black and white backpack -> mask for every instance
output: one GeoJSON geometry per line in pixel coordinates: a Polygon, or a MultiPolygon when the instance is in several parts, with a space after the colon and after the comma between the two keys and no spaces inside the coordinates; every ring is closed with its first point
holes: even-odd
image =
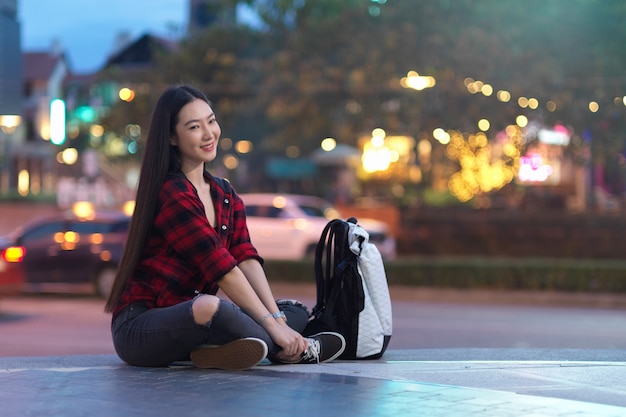
{"type": "Polygon", "coordinates": [[[356,218],[351,218],[346,221],[339,219],[331,220],[324,229],[317,245],[315,257],[315,272],[317,291],[317,300],[304,334],[309,335],[324,331],[334,331],[343,335],[346,341],[346,349],[339,359],[376,359],[381,357],[386,350],[392,334],[392,308],[383,260],[376,246],[368,241],[369,237],[368,233],[358,225],[356,218]]]}

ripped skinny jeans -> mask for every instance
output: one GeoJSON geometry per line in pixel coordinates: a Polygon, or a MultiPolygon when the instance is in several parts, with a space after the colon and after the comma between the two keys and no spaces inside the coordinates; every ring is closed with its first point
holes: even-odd
{"type": "MultiPolygon", "coordinates": [[[[246,337],[254,337],[262,340],[268,345],[268,358],[273,358],[282,348],[275,344],[265,329],[233,303],[227,300],[221,299],[218,308],[211,321],[205,325],[195,323],[192,312],[192,306],[194,299],[173,306],[161,308],[149,308],[142,303],[128,305],[114,317],[111,325],[113,342],[117,355],[128,364],[136,366],[155,367],[165,366],[178,361],[188,361],[191,352],[201,345],[221,345],[246,337]]],[[[288,325],[300,334],[305,329],[309,315],[305,306],[293,300],[277,300],[278,308],[285,313],[288,325]]]]}

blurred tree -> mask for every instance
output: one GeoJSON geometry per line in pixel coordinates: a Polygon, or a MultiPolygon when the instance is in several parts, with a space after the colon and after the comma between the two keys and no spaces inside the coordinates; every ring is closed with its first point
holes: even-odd
{"type": "MultiPolygon", "coordinates": [[[[288,146],[298,146],[304,155],[317,148],[324,137],[333,136],[341,143],[354,144],[359,136],[376,127],[417,137],[431,134],[435,127],[474,133],[478,119],[490,120],[490,135],[504,128],[522,113],[539,122],[549,124],[561,122],[575,129],[578,135],[572,146],[584,146],[583,131],[591,141],[596,163],[620,163],[625,146],[620,122],[626,107],[614,99],[626,93],[626,51],[621,47],[626,34],[626,4],[621,0],[572,0],[565,2],[539,0],[480,0],[369,1],[365,0],[243,0],[262,20],[260,29],[241,26],[211,29],[200,35],[183,40],[177,52],[160,60],[159,68],[143,75],[143,79],[155,87],[149,94],[159,93],[164,85],[183,82],[194,83],[206,91],[215,104],[225,135],[251,140],[261,151],[280,156],[288,146]],[[437,87],[419,92],[400,88],[399,80],[410,70],[436,77],[437,87]],[[493,94],[470,94],[463,82],[468,77],[492,85],[493,94]],[[536,109],[519,107],[517,97],[537,98],[539,105],[536,109]],[[512,98],[507,103],[496,99],[497,90],[508,90],[512,98]],[[589,101],[598,101],[601,111],[590,113],[589,101]],[[552,100],[554,107],[548,111],[547,102],[552,100]]],[[[123,116],[146,110],[140,99],[126,107],[123,116]]],[[[110,115],[111,124],[115,118],[115,108],[110,115]]]]}

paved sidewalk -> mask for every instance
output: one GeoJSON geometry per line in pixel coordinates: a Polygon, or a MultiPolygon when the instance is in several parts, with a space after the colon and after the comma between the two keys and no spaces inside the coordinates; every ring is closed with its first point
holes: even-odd
{"type": "Polygon", "coordinates": [[[391,350],[379,361],[340,361],[317,365],[270,365],[268,361],[251,370],[238,372],[196,369],[185,362],[169,368],[138,368],[125,365],[115,355],[101,355],[0,358],[0,413],[3,417],[42,416],[89,416],[93,417],[144,416],[212,416],[290,416],[500,416],[626,416],[626,351],[443,349],[439,350],[391,350]]]}

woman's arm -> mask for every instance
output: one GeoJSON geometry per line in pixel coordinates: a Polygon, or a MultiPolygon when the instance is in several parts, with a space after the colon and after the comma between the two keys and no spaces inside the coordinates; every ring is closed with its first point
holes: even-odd
{"type": "MultiPolygon", "coordinates": [[[[271,314],[279,311],[279,310],[264,271],[260,263],[255,259],[249,259],[240,263],[239,267],[262,303],[268,309],[271,314]]],[[[285,323],[283,319],[279,319],[281,323],[285,323]]]]}
{"type": "MultiPolygon", "coordinates": [[[[307,343],[301,335],[285,325],[282,319],[277,320],[271,317],[264,319],[262,318],[271,313],[254,288],[249,279],[240,268],[235,267],[222,278],[218,282],[219,287],[230,299],[250,316],[256,320],[269,334],[274,342],[284,349],[280,356],[287,358],[296,356],[306,349],[307,343]]],[[[265,298],[273,296],[265,279],[265,287],[267,288],[262,290],[265,298]]],[[[272,297],[272,303],[275,309],[271,312],[279,311],[272,297]]],[[[246,264],[243,268],[250,269],[255,269],[246,264]]],[[[254,281],[260,281],[259,276],[255,275],[254,281]]],[[[258,264],[262,274],[263,272],[259,263],[255,261],[258,264]]]]}

